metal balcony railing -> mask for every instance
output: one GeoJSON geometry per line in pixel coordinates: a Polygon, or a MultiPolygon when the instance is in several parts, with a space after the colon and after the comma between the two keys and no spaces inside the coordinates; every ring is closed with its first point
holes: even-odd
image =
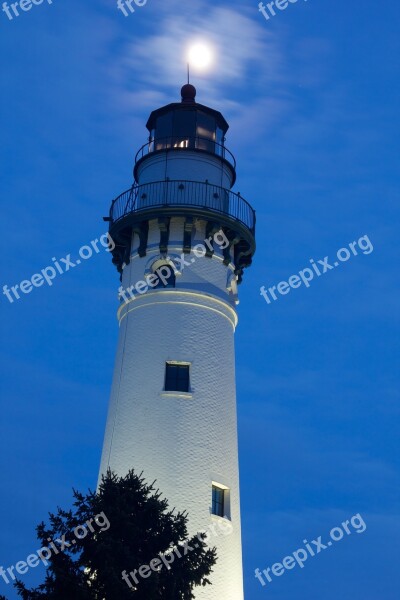
{"type": "Polygon", "coordinates": [[[168,149],[175,150],[198,150],[214,154],[226,160],[233,166],[234,170],[236,170],[236,161],[233,155],[225,146],[207,138],[195,136],[196,137],[184,137],[174,136],[152,140],[142,146],[137,153],[135,159],[135,164],[145,156],[151,153],[168,149]]]}
{"type": "Polygon", "coordinates": [[[194,213],[208,215],[208,213],[219,214],[239,222],[247,227],[254,236],[255,230],[255,212],[248,202],[240,195],[221,187],[205,182],[199,182],[183,180],[166,180],[139,185],[135,185],[116,198],[112,203],[110,210],[109,222],[113,225],[128,215],[159,209],[182,209],[182,213],[190,212],[191,207],[194,213]]]}

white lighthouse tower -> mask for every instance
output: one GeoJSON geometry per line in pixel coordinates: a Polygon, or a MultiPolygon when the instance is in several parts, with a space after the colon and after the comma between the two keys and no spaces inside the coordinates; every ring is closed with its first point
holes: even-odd
{"type": "Polygon", "coordinates": [[[173,508],[188,511],[190,536],[223,518],[231,520],[233,533],[212,538],[209,544],[217,547],[218,559],[211,577],[212,585],[195,589],[196,600],[243,600],[235,373],[234,334],[237,323],[238,285],[241,281],[244,267],[250,266],[255,249],[255,212],[240,195],[230,191],[236,180],[235,159],[224,145],[228,125],[221,113],[196,102],[196,89],[189,83],[182,88],[182,102],[170,104],[152,112],[148,121],[149,141],[137,154],[134,169],[135,184],[112,202],[109,218],[110,234],[116,244],[112,259],[121,274],[122,291],[118,317],[120,332],[100,473],[110,468],[121,476],[133,468],[149,481],[157,480],[157,485],[173,508]]]}

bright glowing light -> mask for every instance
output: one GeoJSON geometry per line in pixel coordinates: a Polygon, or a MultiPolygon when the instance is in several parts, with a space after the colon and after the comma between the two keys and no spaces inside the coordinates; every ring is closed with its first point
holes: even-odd
{"type": "Polygon", "coordinates": [[[196,68],[203,69],[208,68],[211,64],[213,60],[213,55],[212,51],[210,47],[203,43],[197,43],[189,49],[188,56],[188,61],[190,65],[196,68]]]}

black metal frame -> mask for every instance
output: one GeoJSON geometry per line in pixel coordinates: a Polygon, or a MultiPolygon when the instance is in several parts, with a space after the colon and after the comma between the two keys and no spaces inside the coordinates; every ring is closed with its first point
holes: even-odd
{"type": "Polygon", "coordinates": [[[223,145],[209,138],[197,136],[184,137],[175,135],[173,136],[152,139],[141,147],[138,151],[135,157],[135,163],[148,154],[164,150],[199,150],[213,154],[214,154],[229,161],[236,171],[236,160],[233,154],[223,145]],[[183,141],[188,141],[188,146],[183,147],[174,145],[183,141]],[[202,147],[203,144],[212,148],[213,146],[213,150],[202,147]],[[159,144],[163,146],[160,148],[155,147],[159,144]]]}
{"type": "MultiPolygon", "coordinates": [[[[232,191],[207,182],[165,179],[161,181],[138,185],[136,184],[112,201],[109,216],[103,219],[109,222],[109,232],[115,243],[113,251],[113,262],[121,274],[124,264],[129,264],[132,232],[139,236],[138,256],[145,256],[147,251],[149,224],[150,220],[156,220],[160,230],[160,253],[167,253],[168,246],[170,218],[178,216],[184,218],[184,228],[182,241],[184,252],[189,253],[191,249],[194,218],[206,221],[206,236],[214,235],[221,228],[229,241],[229,246],[223,250],[224,264],[229,264],[232,259],[232,247],[235,273],[238,277],[238,284],[242,279],[243,269],[250,265],[255,251],[255,211],[245,199],[232,191]]],[[[207,249],[206,255],[211,256],[213,252],[207,249]]]]}
{"type": "Polygon", "coordinates": [[[129,215],[145,213],[151,211],[174,213],[186,213],[212,215],[222,215],[245,226],[254,237],[256,219],[255,212],[251,206],[242,196],[222,187],[206,182],[198,182],[187,180],[165,180],[141,185],[135,185],[113,200],[110,210],[109,220],[112,226],[129,215]]]}
{"type": "Polygon", "coordinates": [[[157,138],[150,140],[140,148],[136,154],[135,158],[134,175],[137,181],[138,168],[142,161],[146,159],[149,155],[165,152],[178,151],[194,151],[208,154],[217,157],[227,165],[232,170],[232,186],[236,180],[236,160],[233,154],[223,145],[211,139],[203,137],[195,136],[184,137],[178,136],[168,136],[170,137],[157,138]],[[182,147],[174,144],[187,141],[189,145],[182,147]],[[160,148],[156,147],[161,144],[160,148]]]}

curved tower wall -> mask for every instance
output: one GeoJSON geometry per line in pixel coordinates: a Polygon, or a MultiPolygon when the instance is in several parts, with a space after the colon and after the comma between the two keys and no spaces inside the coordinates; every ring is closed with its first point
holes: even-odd
{"type": "MultiPolygon", "coordinates": [[[[195,589],[195,598],[201,600],[243,600],[243,591],[236,404],[234,335],[237,322],[237,287],[244,267],[249,266],[254,252],[254,213],[250,226],[239,216],[252,210],[238,194],[232,199],[229,191],[236,177],[234,166],[215,154],[187,148],[176,150],[170,148],[145,155],[135,166],[135,177],[139,186],[137,196],[121,195],[110,210],[110,233],[116,243],[112,258],[121,273],[121,283],[124,294],[118,310],[119,335],[115,367],[100,470],[100,475],[110,468],[123,477],[132,468],[142,473],[148,482],[155,481],[171,507],[188,512],[189,535],[204,530],[211,531],[209,545],[217,548],[218,559],[210,579],[213,585],[195,589]],[[139,291],[130,287],[147,278],[160,264],[175,264],[175,283],[169,287],[138,286],[139,291]],[[166,387],[166,367],[168,363],[189,367],[189,389],[179,392],[166,387]],[[218,516],[212,502],[213,485],[224,491],[224,517],[218,516]],[[179,181],[199,182],[193,185],[180,185],[179,181]],[[208,184],[227,188],[222,193],[208,184]],[[243,212],[235,212],[237,206],[243,207],[243,212]],[[194,203],[191,194],[199,194],[194,203]]],[[[178,108],[174,103],[155,112],[162,115],[178,108]]],[[[216,120],[227,130],[228,126],[219,112],[216,120]]],[[[201,110],[215,116],[215,112],[202,105],[201,110]]],[[[141,565],[132,565],[132,571],[141,565]]]]}
{"type": "MultiPolygon", "coordinates": [[[[233,272],[232,266],[225,266],[220,252],[212,258],[196,256],[192,253],[184,256],[187,262],[195,261],[177,276],[175,289],[156,289],[134,297],[128,304],[122,303],[118,313],[120,329],[109,412],[100,471],[104,474],[108,467],[123,476],[131,468],[143,473],[148,482],[157,479],[157,485],[173,507],[188,511],[190,534],[215,526],[216,536],[210,537],[210,546],[217,546],[218,560],[211,580],[214,585],[196,589],[195,596],[200,600],[243,600],[236,407],[234,336],[237,319],[232,292],[227,291],[227,283],[233,272]],[[164,391],[165,365],[167,361],[190,363],[190,394],[178,394],[164,391]],[[220,518],[211,514],[212,481],[229,489],[229,515],[233,531],[226,536],[218,526],[220,518]]],[[[122,286],[126,288],[144,278],[148,264],[160,257],[158,225],[150,222],[148,252],[142,259],[137,254],[138,240],[133,236],[131,262],[123,271],[122,286]]],[[[181,256],[183,219],[175,218],[172,226],[168,254],[181,256]]],[[[198,222],[192,245],[204,242],[205,224],[198,222]]]]}

